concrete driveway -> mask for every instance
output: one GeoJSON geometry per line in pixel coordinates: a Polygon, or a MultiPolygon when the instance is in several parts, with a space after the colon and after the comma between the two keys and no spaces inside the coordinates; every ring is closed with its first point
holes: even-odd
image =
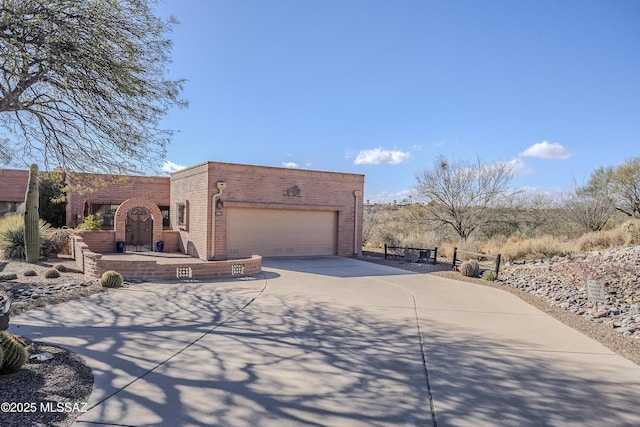
{"type": "Polygon", "coordinates": [[[183,283],[149,283],[111,291],[13,318],[11,332],[64,346],[83,356],[94,371],[95,381],[88,412],[78,417],[77,426],[360,426],[543,426],[640,426],[640,367],[507,293],[500,290],[338,257],[266,259],[262,276],[254,279],[183,283]]]}

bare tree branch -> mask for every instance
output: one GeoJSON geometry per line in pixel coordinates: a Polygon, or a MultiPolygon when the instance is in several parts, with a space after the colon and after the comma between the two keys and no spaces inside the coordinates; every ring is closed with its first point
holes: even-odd
{"type": "Polygon", "coordinates": [[[450,226],[462,240],[466,240],[474,231],[488,220],[487,216],[490,208],[496,205],[500,199],[510,196],[514,193],[509,191],[508,186],[513,176],[511,167],[505,163],[484,164],[479,158],[475,163],[461,161],[451,162],[441,155],[435,160],[432,168],[419,171],[416,177],[416,192],[430,202],[429,219],[438,223],[450,226]]]}
{"type": "Polygon", "coordinates": [[[173,106],[187,106],[180,96],[185,80],[170,80],[165,77],[167,65],[170,61],[171,41],[166,37],[176,20],[164,21],[154,16],[152,6],[155,0],[0,0],[0,123],[5,134],[0,134],[0,161],[13,164],[40,161],[46,166],[50,165],[78,171],[94,171],[130,173],[157,166],[172,135],[172,131],[160,128],[160,121],[173,106]]]}

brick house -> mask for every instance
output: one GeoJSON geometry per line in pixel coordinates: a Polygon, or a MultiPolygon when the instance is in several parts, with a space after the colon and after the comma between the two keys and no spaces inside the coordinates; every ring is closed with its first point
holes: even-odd
{"type": "MultiPolygon", "coordinates": [[[[130,251],[158,250],[157,241],[163,241],[165,252],[181,252],[203,260],[220,260],[248,257],[255,254],[263,256],[357,255],[361,253],[362,235],[364,175],[212,162],[207,162],[175,172],[169,177],[130,177],[118,180],[94,192],[82,194],[73,191],[68,194],[67,223],[73,226],[88,213],[98,214],[103,220],[103,231],[83,238],[93,252],[113,253],[122,241],[130,251]]],[[[0,169],[0,207],[10,210],[23,201],[29,171],[0,169]]]]}

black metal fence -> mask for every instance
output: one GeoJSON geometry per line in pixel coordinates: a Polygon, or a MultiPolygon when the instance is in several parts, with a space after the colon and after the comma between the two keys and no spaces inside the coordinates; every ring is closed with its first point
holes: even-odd
{"type": "Polygon", "coordinates": [[[478,260],[479,263],[483,264],[483,261],[489,261],[494,269],[496,276],[498,275],[500,269],[501,259],[501,254],[494,255],[490,255],[461,250],[456,247],[454,250],[452,268],[455,269],[460,265],[462,261],[461,258],[464,257],[468,259],[472,257],[478,260]]]}
{"type": "Polygon", "coordinates": [[[405,261],[424,262],[432,261],[433,265],[437,263],[437,247],[433,248],[421,248],[399,247],[390,246],[385,243],[384,250],[385,260],[389,257],[394,257],[403,258],[405,261]]]}

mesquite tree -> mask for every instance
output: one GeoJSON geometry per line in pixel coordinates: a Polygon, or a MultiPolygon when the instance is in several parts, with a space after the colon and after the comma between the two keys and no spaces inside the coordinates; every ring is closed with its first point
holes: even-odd
{"type": "Polygon", "coordinates": [[[478,159],[475,163],[463,161],[450,161],[441,156],[435,159],[433,168],[420,170],[416,175],[416,192],[430,202],[430,208],[427,214],[429,220],[451,227],[464,242],[479,227],[487,222],[490,209],[515,193],[508,188],[513,175],[511,166],[506,163],[499,163],[487,164],[478,159]]]}
{"type": "Polygon", "coordinates": [[[640,218],[640,157],[635,157],[627,160],[616,166],[602,167],[595,170],[591,175],[587,183],[579,189],[584,193],[607,199],[611,199],[615,209],[628,216],[634,218],[640,218]]]}
{"type": "Polygon", "coordinates": [[[0,164],[38,163],[75,171],[119,173],[134,173],[144,168],[157,167],[173,132],[159,128],[160,121],[171,107],[187,105],[180,97],[184,81],[165,78],[172,45],[167,36],[175,22],[174,18],[164,21],[153,15],[154,0],[0,0],[0,164]]]}

